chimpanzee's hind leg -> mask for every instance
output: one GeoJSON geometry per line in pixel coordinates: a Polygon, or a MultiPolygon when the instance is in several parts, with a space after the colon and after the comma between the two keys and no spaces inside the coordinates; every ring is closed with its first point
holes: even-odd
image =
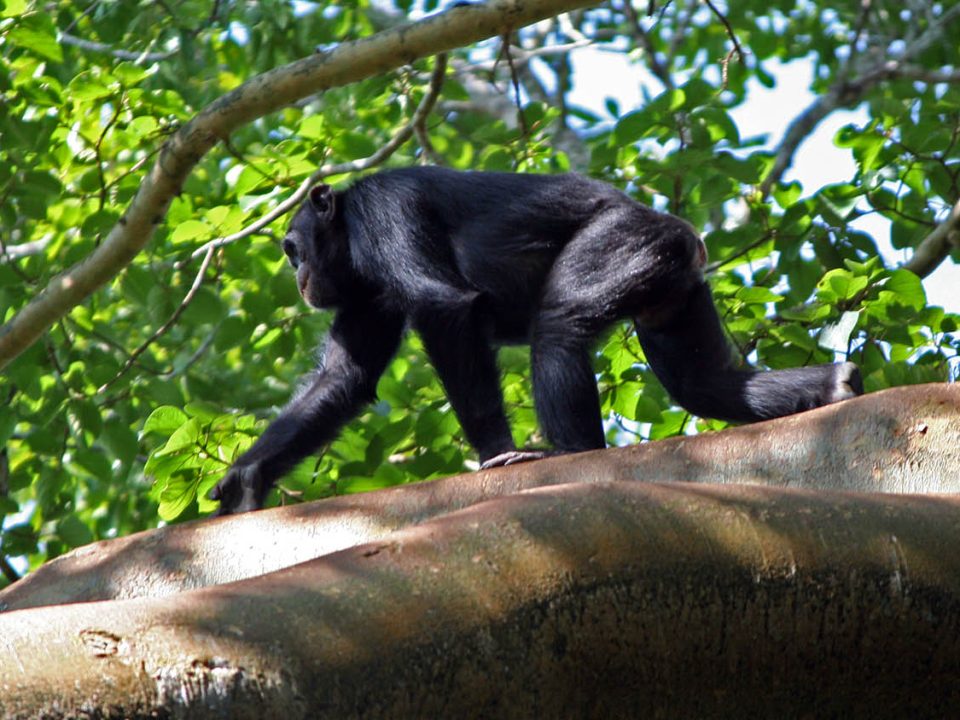
{"type": "Polygon", "coordinates": [[[531,334],[531,362],[535,405],[542,429],[555,448],[566,453],[604,447],[605,442],[595,375],[591,365],[591,350],[597,335],[617,319],[636,315],[639,308],[652,319],[672,310],[676,294],[684,293],[698,275],[700,241],[684,222],[635,204],[624,202],[596,216],[576,234],[558,256],[547,279],[531,334]]]}
{"type": "Polygon", "coordinates": [[[696,415],[741,422],[750,422],[783,416],[856,396],[864,391],[857,366],[849,362],[771,371],[735,368],[707,283],[701,280],[686,292],[670,317],[648,325],[638,318],[636,325],[639,338],[651,367],[672,397],[683,407],[696,415]]]}
{"type": "Polygon", "coordinates": [[[590,348],[597,334],[617,318],[634,317],[640,341],[651,367],[674,399],[687,410],[702,416],[744,422],[775,418],[862,394],[859,372],[852,362],[774,371],[737,369],[702,272],[705,256],[701,241],[686,222],[636,205],[611,208],[582,229],[561,252],[547,281],[539,313],[534,323],[531,350],[535,403],[544,432],[558,450],[575,451],[603,447],[604,442],[596,384],[590,364],[590,348]]]}

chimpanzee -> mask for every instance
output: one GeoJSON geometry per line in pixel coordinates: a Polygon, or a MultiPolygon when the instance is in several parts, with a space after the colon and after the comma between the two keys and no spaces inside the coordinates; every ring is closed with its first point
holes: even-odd
{"type": "Polygon", "coordinates": [[[282,247],[295,271],[300,294],[313,308],[337,308],[320,366],[252,448],[240,457],[211,493],[226,514],[260,508],[273,482],[326,442],[375,397],[376,383],[397,350],[407,324],[419,333],[464,431],[485,468],[544,456],[543,452],[517,450],[503,408],[494,348],[498,344],[530,344],[535,407],[541,426],[556,452],[577,452],[606,446],[590,344],[617,319],[632,318],[650,366],[675,401],[696,415],[745,422],[774,418],[849,398],[863,392],[858,368],[850,362],[767,372],[736,368],[702,271],[707,256],[701,240],[688,223],[640,204],[609,185],[574,174],[542,175],[454,171],[436,166],[383,171],[364,177],[343,191],[317,185],[292,219],[282,247]]]}

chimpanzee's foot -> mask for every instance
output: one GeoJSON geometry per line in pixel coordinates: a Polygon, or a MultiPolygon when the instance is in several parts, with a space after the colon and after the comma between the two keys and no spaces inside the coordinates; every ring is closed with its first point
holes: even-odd
{"type": "Polygon", "coordinates": [[[550,451],[544,450],[540,451],[528,450],[514,450],[505,452],[491,458],[481,464],[479,469],[487,469],[542,459],[549,456],[562,454],[556,451],[550,451]]]}
{"type": "Polygon", "coordinates": [[[836,366],[835,385],[831,393],[826,399],[826,403],[833,403],[852,398],[863,394],[864,390],[862,380],[858,366],[852,362],[844,362],[836,366]]]}

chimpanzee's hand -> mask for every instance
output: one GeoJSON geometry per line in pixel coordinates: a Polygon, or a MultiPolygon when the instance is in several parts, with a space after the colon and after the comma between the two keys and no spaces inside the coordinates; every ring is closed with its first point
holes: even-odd
{"type": "Polygon", "coordinates": [[[220,516],[245,512],[262,508],[270,484],[264,480],[259,463],[254,462],[249,464],[234,464],[224,477],[210,492],[208,497],[213,500],[219,500],[221,504],[215,515],[220,516]]]}

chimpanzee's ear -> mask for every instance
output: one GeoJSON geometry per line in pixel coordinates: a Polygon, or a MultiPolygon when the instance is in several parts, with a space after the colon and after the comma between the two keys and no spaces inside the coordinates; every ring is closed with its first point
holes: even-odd
{"type": "Polygon", "coordinates": [[[335,209],[335,205],[334,192],[330,186],[322,183],[313,187],[309,194],[309,199],[312,206],[318,215],[323,219],[332,219],[335,209]]]}

